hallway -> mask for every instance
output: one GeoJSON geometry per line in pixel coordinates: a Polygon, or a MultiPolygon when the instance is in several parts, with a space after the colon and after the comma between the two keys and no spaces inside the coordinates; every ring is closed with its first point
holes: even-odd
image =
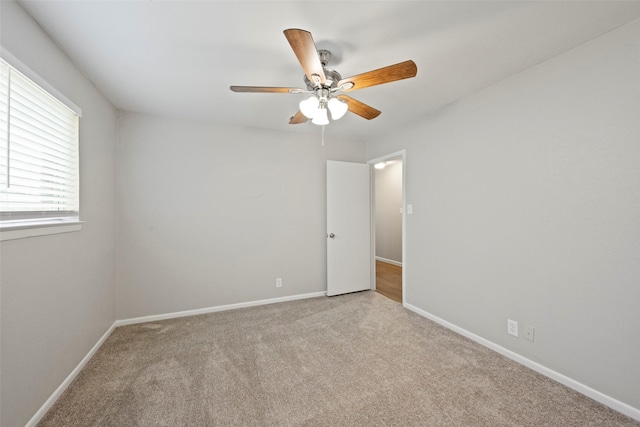
{"type": "Polygon", "coordinates": [[[384,296],[389,298],[397,302],[402,303],[402,267],[392,264],[376,260],[376,291],[384,296]]]}

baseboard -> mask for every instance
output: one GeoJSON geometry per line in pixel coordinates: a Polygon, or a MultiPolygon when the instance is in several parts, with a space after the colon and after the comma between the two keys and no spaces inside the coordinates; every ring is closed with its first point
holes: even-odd
{"type": "Polygon", "coordinates": [[[314,293],[303,294],[253,301],[226,305],[209,307],[200,309],[182,311],[158,315],[154,315],[127,319],[117,320],[114,326],[123,326],[133,324],[151,322],[175,318],[191,316],[197,315],[243,308],[284,302],[310,298],[325,296],[327,292],[316,292],[314,293]]]}
{"type": "Polygon", "coordinates": [[[631,406],[615,399],[562,374],[529,359],[490,341],[410,304],[405,303],[404,307],[453,331],[468,338],[529,368],[574,390],[625,415],[640,422],[640,409],[631,406]]]}
{"type": "Polygon", "coordinates": [[[48,411],[76,377],[110,335],[115,328],[115,322],[109,328],[87,354],[66,378],[28,422],[24,427],[34,427],[38,424],[48,411]]]}
{"type": "Polygon", "coordinates": [[[395,265],[402,267],[402,262],[400,262],[392,260],[377,256],[375,256],[375,258],[378,262],[379,261],[390,264],[395,265]]]}

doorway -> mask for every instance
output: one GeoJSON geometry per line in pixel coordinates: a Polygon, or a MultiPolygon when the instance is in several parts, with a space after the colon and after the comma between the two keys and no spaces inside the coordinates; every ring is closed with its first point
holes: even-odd
{"type": "Polygon", "coordinates": [[[404,252],[404,152],[399,152],[368,162],[374,165],[372,176],[372,201],[374,246],[373,253],[375,269],[375,290],[386,297],[404,304],[404,282],[403,278],[404,252]]]}

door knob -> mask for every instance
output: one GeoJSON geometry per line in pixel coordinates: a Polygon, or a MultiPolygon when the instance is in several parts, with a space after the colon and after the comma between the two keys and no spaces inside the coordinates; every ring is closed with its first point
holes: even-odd
{"type": "Polygon", "coordinates": [[[333,233],[331,233],[327,236],[333,239],[334,237],[335,239],[335,234],[333,233]]]}

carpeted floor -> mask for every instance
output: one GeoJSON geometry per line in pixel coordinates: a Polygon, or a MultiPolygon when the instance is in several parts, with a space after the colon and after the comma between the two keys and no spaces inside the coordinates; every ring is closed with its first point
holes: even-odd
{"type": "Polygon", "coordinates": [[[374,292],[362,292],[331,298],[324,297],[122,327],[117,328],[38,426],[42,426],[378,426],[636,426],[640,424],[580,394],[405,309],[400,305],[374,292]]]}

